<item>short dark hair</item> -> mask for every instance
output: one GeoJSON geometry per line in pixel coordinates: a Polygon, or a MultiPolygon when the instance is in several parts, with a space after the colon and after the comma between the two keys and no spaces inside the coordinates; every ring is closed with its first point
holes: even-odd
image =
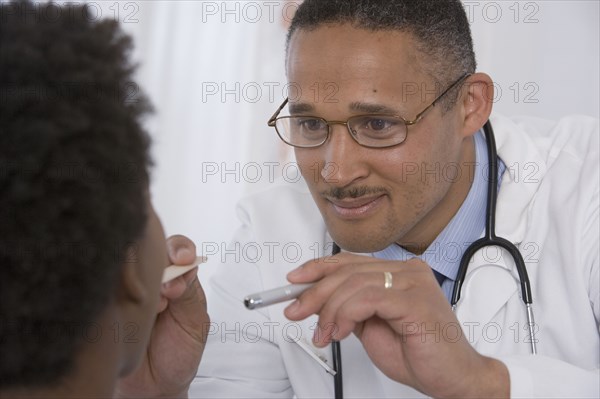
{"type": "Polygon", "coordinates": [[[460,0],[306,0],[298,7],[289,29],[287,38],[286,53],[293,33],[300,29],[309,31],[325,24],[351,24],[357,28],[375,31],[386,30],[397,30],[411,34],[417,40],[417,49],[427,57],[426,73],[431,76],[440,87],[448,85],[464,74],[476,72],[476,63],[469,23],[465,10],[460,0]]]}
{"type": "Polygon", "coordinates": [[[79,345],[86,340],[91,342],[109,331],[99,331],[93,323],[108,304],[117,287],[120,269],[135,240],[143,234],[147,220],[146,199],[150,161],[148,151],[150,141],[141,124],[143,118],[152,108],[131,77],[135,67],[129,60],[131,41],[119,28],[116,21],[96,20],[85,6],[19,1],[0,5],[0,389],[45,386],[57,383],[71,371],[79,345]],[[59,15],[56,7],[64,7],[59,15]]]}

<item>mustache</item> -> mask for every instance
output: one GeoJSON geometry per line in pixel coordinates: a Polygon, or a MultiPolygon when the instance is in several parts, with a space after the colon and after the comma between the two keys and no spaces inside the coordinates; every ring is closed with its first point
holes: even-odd
{"type": "Polygon", "coordinates": [[[379,187],[357,186],[356,187],[344,188],[332,188],[321,192],[321,195],[325,197],[334,199],[341,200],[348,198],[357,198],[368,195],[385,194],[386,192],[385,188],[379,187]]]}

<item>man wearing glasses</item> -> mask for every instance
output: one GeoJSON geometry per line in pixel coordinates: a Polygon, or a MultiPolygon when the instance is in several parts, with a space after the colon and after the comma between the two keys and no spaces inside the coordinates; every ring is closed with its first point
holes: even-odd
{"type": "Polygon", "coordinates": [[[210,339],[190,396],[264,397],[341,397],[336,377],[343,369],[342,392],[351,397],[552,397],[599,397],[599,323],[600,319],[598,233],[598,123],[591,119],[568,119],[552,125],[492,117],[498,150],[496,233],[518,248],[525,261],[537,313],[535,323],[528,321],[513,260],[498,245],[475,253],[469,263],[460,300],[453,311],[449,302],[465,249],[485,233],[489,160],[483,128],[492,112],[492,78],[477,72],[468,22],[460,1],[305,1],[298,10],[289,31],[286,59],[287,79],[301,89],[297,97],[286,99],[269,121],[283,141],[292,146],[305,181],[298,184],[283,183],[242,201],[239,210],[242,223],[233,244],[263,246],[263,256],[224,264],[213,285],[219,300],[212,303],[210,339]],[[290,283],[315,283],[295,301],[251,311],[242,308],[243,296],[290,283]],[[335,95],[325,100],[310,89],[335,84],[335,95]],[[341,367],[330,348],[332,340],[341,342],[341,367]],[[343,253],[329,257],[335,242],[343,253]],[[535,333],[534,355],[528,328],[535,333]],[[408,95],[416,84],[418,95],[408,95]]]}

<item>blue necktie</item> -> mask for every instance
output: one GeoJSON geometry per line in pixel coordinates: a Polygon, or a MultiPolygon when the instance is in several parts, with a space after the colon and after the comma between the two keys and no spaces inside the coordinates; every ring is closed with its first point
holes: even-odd
{"type": "Polygon", "coordinates": [[[440,286],[441,286],[444,281],[447,278],[444,275],[433,269],[432,270],[433,272],[440,286]]]}

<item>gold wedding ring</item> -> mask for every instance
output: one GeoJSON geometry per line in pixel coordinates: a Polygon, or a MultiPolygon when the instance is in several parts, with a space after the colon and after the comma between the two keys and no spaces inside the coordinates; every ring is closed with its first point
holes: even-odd
{"type": "Polygon", "coordinates": [[[384,280],[385,278],[384,287],[386,289],[388,289],[392,287],[392,274],[389,272],[384,272],[384,280]]]}

